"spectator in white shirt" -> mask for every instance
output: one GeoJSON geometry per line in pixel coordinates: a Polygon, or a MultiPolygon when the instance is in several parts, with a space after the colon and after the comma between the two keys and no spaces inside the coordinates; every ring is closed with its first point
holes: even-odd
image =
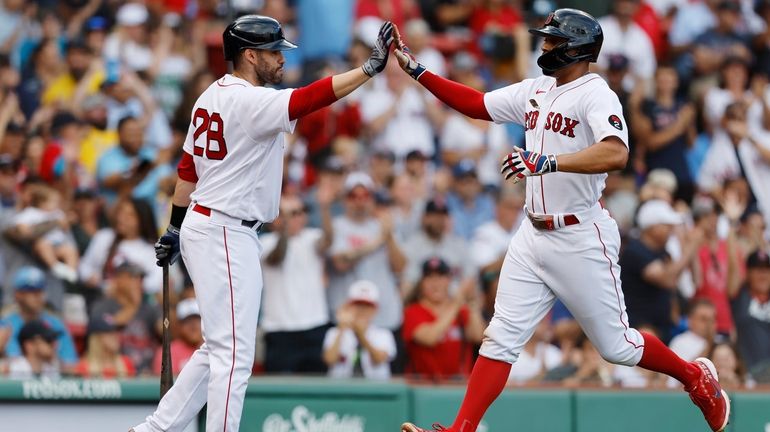
{"type": "Polygon", "coordinates": [[[561,350],[550,343],[551,336],[550,327],[550,318],[546,317],[539,323],[530,339],[524,346],[516,362],[512,366],[509,376],[509,382],[520,384],[535,381],[543,377],[547,371],[556,367],[561,364],[563,359],[561,350]]]}
{"type": "Polygon", "coordinates": [[[335,378],[348,378],[354,376],[362,376],[369,379],[386,380],[391,377],[390,362],[396,355],[396,343],[392,331],[372,325],[372,320],[377,310],[379,295],[379,290],[373,282],[359,279],[350,286],[348,294],[348,301],[339,308],[336,315],[337,326],[328,330],[324,342],[323,359],[329,367],[329,376],[335,378]]]}
{"type": "MultiPolygon", "coordinates": [[[[653,77],[656,66],[656,59],[654,49],[650,38],[639,25],[634,22],[633,18],[639,7],[639,0],[615,0],[612,14],[601,18],[599,22],[602,28],[604,40],[597,64],[603,69],[608,68],[608,59],[611,54],[621,54],[629,59],[631,76],[638,78],[645,82],[649,82],[653,77]]],[[[635,83],[631,77],[624,85],[627,91],[631,91],[635,83]]]]}
{"type": "Polygon", "coordinates": [[[707,356],[716,335],[716,309],[712,303],[706,299],[696,299],[691,302],[687,319],[688,330],[680,334],[673,338],[669,345],[672,350],[682,358],[687,361],[692,361],[698,357],[707,356]]]}
{"type": "Polygon", "coordinates": [[[372,136],[372,147],[377,150],[390,149],[398,159],[403,159],[411,150],[418,150],[429,157],[435,153],[434,139],[435,131],[442,126],[444,111],[434,97],[421,87],[409,76],[402,72],[397,62],[389,62],[383,74],[386,80],[386,86],[375,88],[363,95],[361,102],[361,110],[362,120],[372,136]]]}
{"type": "MultiPolygon", "coordinates": [[[[302,202],[297,196],[283,195],[280,205],[280,215],[275,224],[275,231],[261,237],[264,252],[262,257],[264,285],[263,292],[263,305],[259,324],[265,332],[265,371],[271,373],[313,372],[320,373],[327,371],[321,357],[322,345],[329,320],[324,279],[324,255],[330,245],[331,238],[322,229],[307,227],[308,218],[302,202]]],[[[329,206],[333,198],[329,188],[319,188],[317,195],[323,223],[327,230],[330,223],[329,206]]]]}

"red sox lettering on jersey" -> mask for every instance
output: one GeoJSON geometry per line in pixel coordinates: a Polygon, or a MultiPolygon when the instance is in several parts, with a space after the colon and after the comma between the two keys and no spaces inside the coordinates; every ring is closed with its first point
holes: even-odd
{"type": "MultiPolygon", "coordinates": [[[[560,133],[571,138],[575,138],[574,128],[580,123],[580,121],[572,119],[557,112],[549,112],[546,118],[545,129],[550,130],[555,133],[560,133]]],[[[530,111],[525,114],[525,118],[524,125],[526,130],[534,129],[536,126],[540,111],[530,111]]]]}
{"type": "MultiPolygon", "coordinates": [[[[610,136],[616,136],[627,145],[628,135],[622,116],[622,108],[616,95],[597,74],[588,74],[576,80],[556,87],[555,78],[546,76],[526,80],[486,94],[484,101],[491,118],[498,123],[520,123],[525,127],[527,149],[542,153],[559,154],[579,151],[610,136]]],[[[530,211],[538,213],[574,213],[589,209],[599,200],[607,174],[579,175],[557,172],[548,175],[527,179],[527,205],[530,211]]]]}

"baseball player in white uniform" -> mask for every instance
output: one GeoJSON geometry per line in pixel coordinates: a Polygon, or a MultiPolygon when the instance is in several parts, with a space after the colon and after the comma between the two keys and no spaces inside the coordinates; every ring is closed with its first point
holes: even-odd
{"type": "MultiPolygon", "coordinates": [[[[681,382],[695,404],[700,408],[713,431],[722,431],[727,424],[730,404],[726,393],[721,389],[713,363],[702,357],[690,363],[682,360],[654,336],[629,327],[621,285],[618,259],[620,240],[616,223],[599,204],[607,171],[624,168],[628,158],[628,132],[619,100],[600,76],[589,72],[589,63],[596,61],[603,39],[601,27],[592,16],[574,9],[560,9],[550,14],[543,27],[529,31],[544,38],[542,53],[537,62],[545,76],[526,80],[485,94],[431,74],[412,57],[396,31],[396,55],[403,69],[445,103],[469,117],[502,123],[511,122],[523,124],[526,130],[526,149],[517,149],[503,160],[502,174],[515,182],[526,179],[526,217],[510,242],[501,272],[493,317],[488,327],[460,409],[451,428],[435,424],[433,429],[457,432],[474,432],[484,413],[504,388],[511,367],[536,327],[558,298],[568,307],[602,357],[612,363],[641,367],[670,375],[681,382]]],[[[424,430],[410,423],[403,423],[402,432],[420,432],[424,430]]]]}
{"type": "Polygon", "coordinates": [[[183,158],[179,165],[170,226],[155,246],[158,264],[172,263],[181,255],[193,281],[202,319],[204,343],[194,354],[178,376],[176,383],[161,400],[157,409],[145,422],[133,428],[135,432],[182,431],[207,402],[206,431],[234,432],[239,429],[244,397],[254,360],[256,331],[262,284],[260,261],[261,246],[257,233],[262,224],[273,220],[278,214],[282,177],[284,133],[292,131],[298,118],[325,106],[348,94],[385,68],[392,39],[392,23],[383,23],[371,56],[362,67],[324,79],[298,89],[275,90],[264,85],[278,83],[282,80],[284,58],[281,51],[297,47],[284,38],[280,23],[269,17],[250,15],[237,18],[223,33],[225,58],[234,63],[234,72],[218,79],[205,90],[193,107],[191,124],[185,141],[183,158]]]}

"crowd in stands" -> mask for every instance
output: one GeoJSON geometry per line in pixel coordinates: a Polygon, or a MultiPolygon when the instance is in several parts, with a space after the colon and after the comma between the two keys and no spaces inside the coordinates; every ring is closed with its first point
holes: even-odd
{"type": "MultiPolygon", "coordinates": [[[[1,0],[0,11],[0,376],[18,379],[67,376],[121,378],[159,374],[162,270],[155,264],[153,245],[168,220],[171,197],[194,100],[228,68],[222,57],[221,33],[230,18],[245,13],[261,13],[278,19],[298,49],[285,52],[285,86],[294,87],[364,63],[383,19],[394,21],[419,61],[435,73],[485,92],[537,75],[540,44],[526,29],[543,24],[551,10],[571,4],[552,0],[127,0],[1,0]]],[[[401,70],[392,58],[385,72],[342,101],[302,118],[287,140],[280,216],[262,232],[262,263],[264,283],[255,374],[309,374],[384,380],[396,376],[441,382],[466,378],[493,310],[497,281],[509,240],[526,217],[524,187],[504,182],[497,169],[502,156],[523,143],[524,127],[475,121],[448,109],[401,70]]],[[[630,324],[656,334],[685,359],[709,356],[728,390],[770,383],[770,0],[597,0],[578,5],[600,18],[605,37],[599,61],[593,67],[619,96],[630,131],[630,160],[626,169],[608,175],[602,204],[616,220],[623,239],[620,273],[630,324]]],[[[563,304],[557,303],[526,344],[509,376],[511,385],[668,387],[676,384],[641,369],[610,365],[601,358],[563,304]]],[[[177,373],[204,339],[194,290],[183,264],[171,266],[173,372],[177,373]]]]}

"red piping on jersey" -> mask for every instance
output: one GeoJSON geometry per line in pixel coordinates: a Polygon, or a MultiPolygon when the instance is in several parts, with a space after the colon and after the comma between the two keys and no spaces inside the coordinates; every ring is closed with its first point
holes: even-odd
{"type": "Polygon", "coordinates": [[[619,310],[619,318],[621,323],[625,329],[624,332],[624,337],[627,342],[632,345],[635,349],[639,349],[644,347],[644,345],[637,345],[632,341],[628,339],[627,332],[629,329],[629,327],[623,320],[623,306],[621,301],[619,292],[617,284],[617,279],[613,271],[612,266],[613,264],[611,260],[608,256],[606,246],[602,240],[600,230],[597,224],[593,223],[595,227],[597,232],[598,238],[603,248],[604,257],[608,259],[610,273],[612,276],[617,299],[618,306],[619,310]]]}
{"type": "MultiPolygon", "coordinates": [[[[599,78],[600,77],[594,77],[572,88],[566,90],[561,93],[555,97],[549,106],[548,111],[550,113],[552,107],[558,98],[570,91],[576,89],[585,84],[599,78]]],[[[544,180],[542,176],[540,176],[541,188],[541,194],[543,210],[543,214],[547,213],[545,202],[544,189],[544,180]]],[[[543,154],[544,152],[544,144],[545,130],[541,139],[541,146],[540,153],[543,154]]]]}
{"type": "Polygon", "coordinates": [[[493,121],[484,103],[484,93],[478,91],[472,88],[452,81],[436,75],[426,70],[420,77],[419,82],[440,100],[457,111],[471,118],[483,120],[493,121]]]}
{"type": "Polygon", "coordinates": [[[331,76],[316,81],[306,86],[294,90],[290,97],[288,109],[290,120],[294,120],[305,116],[321,108],[328,106],[338,100],[334,92],[332,78],[331,76]]]}
{"type": "Polygon", "coordinates": [[[194,160],[193,156],[185,151],[183,151],[182,157],[178,164],[177,169],[177,173],[179,178],[185,181],[193,183],[197,183],[198,177],[195,169],[194,160]]]}
{"type": "Polygon", "coordinates": [[[226,229],[223,225],[223,235],[227,266],[229,287],[230,292],[231,314],[232,342],[232,359],[231,368],[229,376],[228,386],[226,398],[226,403],[224,417],[224,423],[223,432],[227,432],[227,418],[229,405],[231,385],[235,366],[236,346],[234,310],[234,297],[233,293],[232,280],[229,257],[229,253],[227,245],[226,229]]]}
{"type": "Polygon", "coordinates": [[[224,75],[220,80],[217,81],[217,85],[221,87],[226,87],[238,85],[239,86],[245,87],[247,86],[242,83],[237,82],[233,83],[227,84],[220,83],[220,81],[224,81],[225,77],[224,75]]]}

